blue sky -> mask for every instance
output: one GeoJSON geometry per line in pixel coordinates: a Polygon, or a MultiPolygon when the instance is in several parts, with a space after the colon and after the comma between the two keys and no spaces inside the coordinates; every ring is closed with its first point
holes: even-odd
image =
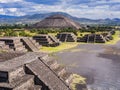
{"type": "Polygon", "coordinates": [[[56,12],[65,12],[74,16],[84,18],[98,19],[111,18],[120,18],[120,0],[0,0],[0,14],[5,15],[21,16],[26,15],[37,13],[41,13],[56,12]]]}

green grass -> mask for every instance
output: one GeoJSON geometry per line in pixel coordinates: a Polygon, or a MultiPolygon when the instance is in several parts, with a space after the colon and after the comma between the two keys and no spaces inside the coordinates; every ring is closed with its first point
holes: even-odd
{"type": "Polygon", "coordinates": [[[112,45],[117,43],[120,39],[120,31],[116,31],[115,35],[113,35],[113,40],[112,40],[108,42],[105,43],[107,44],[112,44],[112,45]]]}
{"type": "Polygon", "coordinates": [[[51,35],[55,37],[57,34],[58,33],[48,33],[48,35],[51,35]]]}
{"type": "Polygon", "coordinates": [[[75,43],[71,42],[67,42],[65,43],[61,43],[61,45],[56,47],[47,47],[43,46],[40,50],[40,51],[50,53],[58,52],[64,50],[76,47],[78,44],[79,43],[73,42],[75,43]]]}
{"type": "Polygon", "coordinates": [[[86,84],[86,78],[83,77],[79,75],[75,74],[73,74],[73,80],[70,86],[71,86],[72,90],[76,90],[76,85],[79,84],[86,84]]]}

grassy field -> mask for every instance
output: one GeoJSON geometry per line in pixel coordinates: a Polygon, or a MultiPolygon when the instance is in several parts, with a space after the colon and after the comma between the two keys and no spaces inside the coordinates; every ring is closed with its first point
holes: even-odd
{"type": "Polygon", "coordinates": [[[73,74],[73,80],[71,84],[71,86],[72,90],[76,90],[76,85],[79,84],[84,84],[82,85],[86,84],[86,78],[83,77],[79,75],[75,74],[73,74]]]}
{"type": "Polygon", "coordinates": [[[43,46],[40,50],[40,51],[50,53],[57,52],[68,49],[76,47],[78,44],[79,43],[67,42],[65,43],[61,43],[61,45],[56,47],[47,47],[43,46]]]}
{"type": "MultiPolygon", "coordinates": [[[[61,45],[57,47],[46,47],[44,46],[40,49],[41,51],[50,53],[57,52],[67,49],[73,48],[77,46],[79,44],[85,44],[87,43],[79,42],[80,43],[74,42],[67,42],[65,43],[61,43],[61,45]]],[[[106,44],[116,44],[120,39],[120,32],[118,31],[117,30],[114,36],[113,34],[113,40],[110,41],[105,43],[106,44]]],[[[84,35],[87,34],[91,34],[88,32],[84,32],[86,33],[78,33],[78,37],[81,37],[80,34],[84,35]]],[[[57,34],[55,33],[49,33],[49,35],[51,35],[55,36],[57,34]]],[[[100,43],[94,43],[97,44],[102,44],[100,43]]],[[[99,33],[99,32],[98,31],[98,33],[99,33]]],[[[103,44],[104,44],[104,43],[103,42],[103,44]]]]}

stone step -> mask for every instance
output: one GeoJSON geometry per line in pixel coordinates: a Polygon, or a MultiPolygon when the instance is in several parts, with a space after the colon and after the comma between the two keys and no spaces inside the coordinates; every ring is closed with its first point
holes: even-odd
{"type": "Polygon", "coordinates": [[[41,44],[40,46],[38,42],[35,42],[37,41],[32,38],[28,38],[33,42],[31,43],[34,43],[36,47],[40,48],[41,46],[41,44]]]}
{"type": "Polygon", "coordinates": [[[47,46],[53,46],[54,47],[59,45],[58,42],[59,44],[59,40],[56,39],[56,38],[49,35],[38,35],[40,36],[35,36],[33,37],[35,41],[36,39],[37,43],[38,41],[40,45],[47,46]],[[56,43],[57,43],[57,44],[56,45],[56,43]]]}
{"type": "Polygon", "coordinates": [[[44,84],[48,87],[49,87],[50,90],[70,90],[68,86],[65,84],[67,83],[65,83],[51,70],[49,66],[48,66],[43,62],[41,61],[43,60],[37,60],[35,61],[34,61],[26,65],[26,69],[27,67],[29,71],[30,70],[32,73],[33,74],[36,76],[37,76],[37,77],[40,81],[44,82],[44,84]]]}
{"type": "Polygon", "coordinates": [[[45,62],[49,61],[49,55],[48,54],[46,55],[41,58],[41,59],[47,61],[45,62]]]}
{"type": "Polygon", "coordinates": [[[28,89],[34,87],[34,76],[32,75],[25,75],[20,78],[18,78],[14,81],[10,83],[0,83],[0,90],[30,90],[28,89]]]}
{"type": "Polygon", "coordinates": [[[23,44],[19,45],[14,44],[15,49],[16,48],[25,47],[23,44]]]}
{"type": "Polygon", "coordinates": [[[15,51],[23,51],[27,52],[28,50],[24,47],[18,47],[20,48],[15,48],[15,51]]]}
{"type": "Polygon", "coordinates": [[[18,45],[22,45],[24,44],[20,41],[17,43],[13,42],[13,44],[17,45],[20,46],[18,45]]]}
{"type": "Polygon", "coordinates": [[[72,80],[73,80],[73,76],[72,73],[66,73],[68,72],[64,73],[61,77],[69,86],[72,80]]]}
{"type": "Polygon", "coordinates": [[[12,82],[17,78],[19,78],[25,75],[24,68],[25,67],[22,66],[15,68],[8,70],[9,69],[2,71],[0,71],[0,78],[3,78],[1,79],[0,80],[0,82],[6,82],[8,83],[12,82]]]}
{"type": "Polygon", "coordinates": [[[58,65],[57,61],[53,60],[51,60],[46,63],[49,65],[51,69],[55,69],[59,67],[59,63],[58,65]]]}
{"type": "Polygon", "coordinates": [[[49,57],[49,55],[44,56],[46,57],[42,57],[42,61],[48,65],[49,65],[51,69],[55,69],[59,67],[59,65],[56,60],[53,59],[55,58],[49,57]]]}
{"type": "Polygon", "coordinates": [[[59,67],[54,69],[54,70],[57,74],[57,75],[61,77],[65,72],[66,74],[66,71],[64,67],[60,66],[59,67]]]}
{"type": "Polygon", "coordinates": [[[32,41],[28,38],[23,38],[22,41],[28,50],[35,52],[39,51],[38,47],[36,47],[32,41]]]}

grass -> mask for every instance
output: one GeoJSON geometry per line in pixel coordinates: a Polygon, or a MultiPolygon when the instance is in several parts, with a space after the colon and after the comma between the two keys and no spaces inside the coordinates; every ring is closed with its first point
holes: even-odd
{"type": "Polygon", "coordinates": [[[25,33],[30,35],[31,36],[35,36],[37,34],[35,33],[31,33],[31,32],[26,30],[25,33]]]}
{"type": "Polygon", "coordinates": [[[43,46],[40,50],[43,52],[52,53],[57,52],[68,49],[76,47],[78,44],[78,43],[73,42],[75,43],[71,42],[67,42],[65,43],[61,43],[61,45],[56,47],[47,47],[43,46]]]}
{"type": "Polygon", "coordinates": [[[75,74],[73,74],[73,80],[71,84],[71,86],[72,90],[76,90],[76,85],[79,84],[84,84],[82,85],[86,84],[86,78],[83,77],[79,75],[75,74]]]}
{"type": "Polygon", "coordinates": [[[113,40],[110,41],[105,44],[112,44],[112,45],[117,43],[120,39],[120,31],[116,31],[115,35],[113,35],[113,40]]]}
{"type": "Polygon", "coordinates": [[[51,35],[55,37],[57,34],[58,33],[48,33],[48,35],[51,35]]]}

